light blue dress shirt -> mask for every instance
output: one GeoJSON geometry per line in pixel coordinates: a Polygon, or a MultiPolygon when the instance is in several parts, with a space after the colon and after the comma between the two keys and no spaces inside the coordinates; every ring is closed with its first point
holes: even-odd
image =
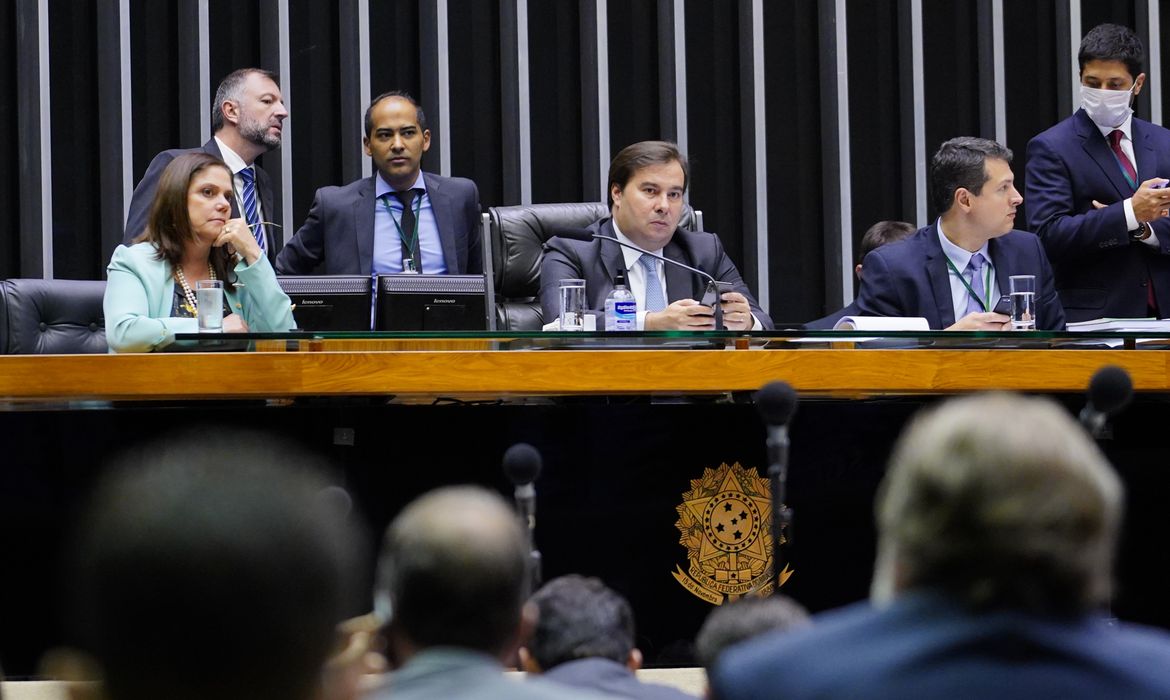
{"type": "MultiPolygon", "coordinates": [[[[390,206],[393,211],[394,220],[380,197],[384,194],[396,191],[378,173],[375,177],[375,188],[374,243],[372,267],[373,274],[390,274],[403,272],[402,244],[395,221],[401,222],[403,211],[402,203],[394,196],[389,197],[390,206]]],[[[437,224],[421,170],[411,188],[424,190],[420,206],[417,193],[412,209],[419,206],[418,221],[419,243],[422,262],[422,272],[428,274],[444,274],[448,273],[437,224]]],[[[409,237],[412,232],[402,231],[409,237]]]]}

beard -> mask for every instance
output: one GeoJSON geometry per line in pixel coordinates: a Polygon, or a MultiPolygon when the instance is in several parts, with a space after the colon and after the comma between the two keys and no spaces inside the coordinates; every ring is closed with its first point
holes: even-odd
{"type": "Polygon", "coordinates": [[[270,124],[263,123],[259,120],[254,119],[250,117],[245,117],[240,120],[239,130],[242,137],[255,144],[265,146],[269,151],[279,147],[281,143],[281,135],[269,133],[270,124]]]}

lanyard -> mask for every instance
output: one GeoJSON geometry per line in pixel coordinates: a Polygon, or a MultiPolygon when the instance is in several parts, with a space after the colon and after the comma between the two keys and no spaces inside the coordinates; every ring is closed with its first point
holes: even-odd
{"type": "Polygon", "coordinates": [[[989,260],[986,266],[985,281],[985,289],[986,299],[980,299],[976,294],[968,282],[949,257],[944,255],[950,268],[958,277],[967,291],[969,296],[981,305],[984,311],[990,310],[989,306],[991,291],[991,265],[989,260]]]}
{"type": "Polygon", "coordinates": [[[389,202],[389,197],[384,195],[380,198],[386,209],[395,227],[402,242],[408,251],[413,251],[418,237],[421,206],[421,202],[426,191],[422,191],[416,199],[414,215],[415,214],[414,228],[410,239],[408,239],[404,233],[398,220],[394,215],[394,211],[389,202]]]}

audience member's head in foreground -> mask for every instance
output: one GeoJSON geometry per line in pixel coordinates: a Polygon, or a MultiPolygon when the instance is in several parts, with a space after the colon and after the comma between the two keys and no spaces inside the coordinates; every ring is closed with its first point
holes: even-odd
{"type": "Polygon", "coordinates": [[[355,607],[361,533],[349,520],[347,500],[325,481],[317,465],[300,451],[257,435],[219,430],[150,443],[125,455],[100,484],[82,520],[71,563],[70,593],[75,642],[94,661],[109,700],[245,700],[307,700],[332,696],[323,682],[323,666],[336,641],[336,625],[355,607]]]}
{"type": "Polygon", "coordinates": [[[698,664],[709,670],[722,652],[732,646],[765,633],[800,629],[810,625],[809,613],[798,603],[785,595],[773,595],[764,597],[751,596],[723,604],[711,610],[696,636],[695,643],[695,653],[698,664]]]}

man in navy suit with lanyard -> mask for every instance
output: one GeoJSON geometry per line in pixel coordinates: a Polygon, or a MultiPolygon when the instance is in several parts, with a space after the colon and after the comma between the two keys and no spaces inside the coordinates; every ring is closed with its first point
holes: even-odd
{"type": "Polygon", "coordinates": [[[1145,55],[1142,43],[1130,28],[1105,23],[1092,29],[1083,39],[1078,54],[1081,83],[1081,110],[1032,139],[1027,148],[1026,180],[1028,227],[1039,235],[1055,268],[1057,290],[1071,322],[1105,317],[1167,317],[1170,313],[1170,189],[1165,188],[1170,176],[1170,130],[1134,117],[1131,105],[1147,81],[1141,67],[1145,55]]]}
{"type": "Polygon", "coordinates": [[[388,92],[376,97],[366,111],[364,146],[377,171],[373,177],[361,179],[341,187],[319,188],[306,221],[282,250],[275,264],[278,274],[368,275],[413,272],[432,274],[481,274],[483,267],[479,230],[480,211],[477,188],[471,179],[444,177],[421,171],[421,157],[429,148],[431,136],[422,107],[405,92],[388,92]]]}
{"type": "Polygon", "coordinates": [[[1014,186],[1010,150],[991,140],[964,136],[943,143],[932,159],[930,173],[931,202],[941,215],[933,225],[921,229],[907,239],[872,250],[862,262],[865,271],[857,303],[861,315],[925,317],[931,329],[964,330],[1009,330],[1010,318],[994,310],[1001,294],[1009,292],[1008,279],[1015,274],[1036,276],[1036,329],[1057,331],[1065,327],[1065,315],[1055,293],[1053,273],[1037,236],[1013,229],[1016,208],[1024,201],[1014,186]]]}

